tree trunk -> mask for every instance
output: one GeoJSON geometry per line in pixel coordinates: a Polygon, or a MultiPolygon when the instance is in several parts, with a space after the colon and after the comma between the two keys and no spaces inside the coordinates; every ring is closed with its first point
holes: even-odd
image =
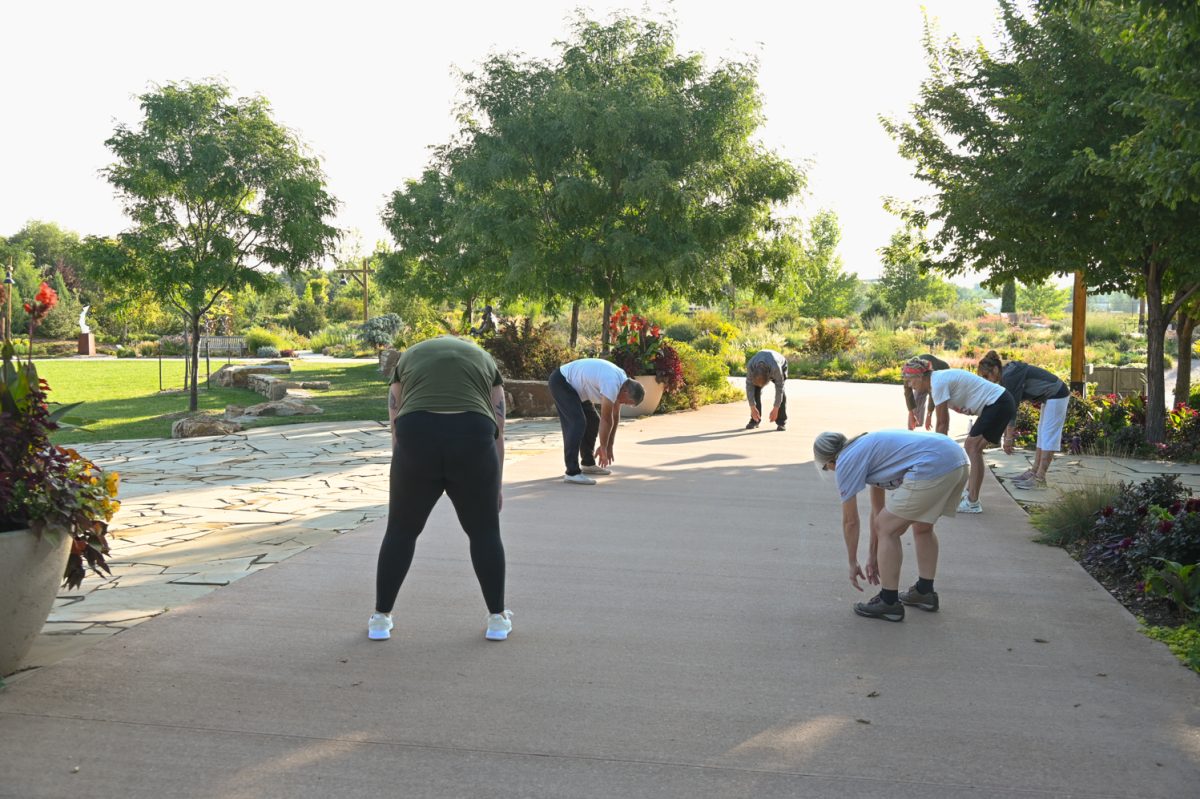
{"type": "Polygon", "coordinates": [[[189,355],[188,370],[190,376],[189,399],[189,411],[194,412],[198,410],[198,392],[197,379],[198,375],[200,327],[200,316],[197,312],[189,320],[191,335],[191,351],[189,355]]]}
{"type": "Polygon", "coordinates": [[[1192,361],[1191,355],[1194,330],[1200,319],[1180,310],[1179,315],[1179,321],[1177,325],[1178,355],[1177,374],[1174,392],[1174,405],[1179,405],[1188,402],[1190,394],[1191,365],[1192,361]]]}
{"type": "Polygon", "coordinates": [[[473,298],[465,301],[465,306],[461,326],[462,330],[469,332],[473,326],[473,298]]]}
{"type": "Polygon", "coordinates": [[[1137,329],[1139,333],[1144,333],[1146,328],[1146,298],[1143,296],[1139,298],[1138,324],[1137,329]]]}
{"type": "Polygon", "coordinates": [[[1146,440],[1150,443],[1162,443],[1165,438],[1165,391],[1164,354],[1165,334],[1168,321],[1164,313],[1162,294],[1162,275],[1156,264],[1148,263],[1145,268],[1146,304],[1147,315],[1146,322],[1147,364],[1146,370],[1147,388],[1146,415],[1146,440]]]}
{"type": "Polygon", "coordinates": [[[608,354],[610,347],[610,333],[609,322],[612,311],[612,299],[606,297],[603,304],[602,329],[602,354],[608,354]]]}
{"type": "Polygon", "coordinates": [[[580,302],[576,299],[572,304],[569,345],[572,350],[576,349],[578,337],[578,327],[580,307],[580,302]]]}

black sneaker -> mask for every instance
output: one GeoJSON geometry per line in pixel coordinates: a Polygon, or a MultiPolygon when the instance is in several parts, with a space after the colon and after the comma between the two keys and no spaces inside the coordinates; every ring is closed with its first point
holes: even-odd
{"type": "Polygon", "coordinates": [[[935,612],[939,610],[939,599],[936,591],[932,591],[927,594],[919,592],[915,584],[907,590],[899,593],[899,600],[903,605],[915,607],[930,612],[935,612]]]}
{"type": "Polygon", "coordinates": [[[745,429],[749,430],[758,428],[761,423],[756,421],[750,420],[745,427],[745,429]]]}
{"type": "Polygon", "coordinates": [[[854,611],[857,615],[869,618],[876,618],[894,622],[904,621],[905,611],[903,604],[899,603],[889,604],[885,602],[880,595],[876,595],[866,602],[862,602],[854,604],[854,611]]]}
{"type": "Polygon", "coordinates": [[[782,423],[781,423],[777,425],[777,431],[781,432],[786,430],[786,425],[782,423]]]}

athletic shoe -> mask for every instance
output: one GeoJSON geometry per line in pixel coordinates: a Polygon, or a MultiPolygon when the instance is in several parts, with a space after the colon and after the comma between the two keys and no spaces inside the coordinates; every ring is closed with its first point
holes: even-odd
{"type": "Polygon", "coordinates": [[[1047,488],[1047,484],[1045,479],[1035,475],[1028,478],[1013,481],[1013,485],[1019,489],[1028,490],[1039,490],[1047,488]]]}
{"type": "Polygon", "coordinates": [[[368,638],[372,640],[388,640],[390,637],[390,632],[393,628],[393,621],[390,613],[383,613],[375,612],[370,618],[368,624],[368,638]]]}
{"type": "Polygon", "coordinates": [[[563,482],[580,485],[595,485],[597,481],[583,474],[577,474],[575,475],[566,475],[562,478],[563,482]]]}
{"type": "Polygon", "coordinates": [[[512,611],[506,609],[502,613],[489,615],[486,620],[487,624],[487,629],[485,633],[486,640],[501,641],[506,640],[512,630],[512,611]]]}
{"type": "Polygon", "coordinates": [[[972,502],[964,496],[957,508],[957,513],[964,513],[973,514],[982,513],[983,509],[979,501],[972,502]]]}
{"type": "Polygon", "coordinates": [[[869,618],[877,618],[894,622],[904,621],[905,613],[904,605],[899,602],[892,604],[885,603],[880,594],[876,595],[866,602],[862,602],[854,604],[854,611],[857,615],[869,618]]]}
{"type": "Polygon", "coordinates": [[[786,425],[784,424],[778,424],[776,430],[776,431],[781,432],[786,430],[786,425]]]}
{"type": "Polygon", "coordinates": [[[761,422],[757,422],[752,420],[745,425],[745,429],[749,430],[758,428],[761,422]]]}
{"type": "Polygon", "coordinates": [[[611,470],[597,465],[585,465],[581,467],[582,474],[607,476],[612,474],[611,470]]]}
{"type": "Polygon", "coordinates": [[[905,591],[899,592],[899,600],[903,605],[915,607],[930,612],[935,612],[939,610],[939,598],[935,590],[927,594],[919,592],[915,584],[905,591]]]}
{"type": "Polygon", "coordinates": [[[1015,482],[1020,481],[1025,481],[1034,476],[1035,472],[1031,468],[1021,474],[1011,479],[1015,482]]]}

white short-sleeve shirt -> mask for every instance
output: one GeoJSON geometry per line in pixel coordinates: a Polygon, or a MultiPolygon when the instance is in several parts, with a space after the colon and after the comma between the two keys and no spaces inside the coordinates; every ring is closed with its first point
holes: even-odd
{"type": "Polygon", "coordinates": [[[603,359],[588,358],[574,361],[561,366],[559,370],[570,385],[579,395],[582,400],[600,404],[604,398],[615,403],[621,389],[628,377],[625,371],[614,363],[603,359]]]}
{"type": "Polygon", "coordinates": [[[940,405],[949,400],[949,407],[957,412],[973,416],[979,415],[986,406],[993,404],[1006,390],[1002,385],[991,382],[973,373],[960,369],[934,370],[930,376],[932,397],[935,405],[940,405]]]}

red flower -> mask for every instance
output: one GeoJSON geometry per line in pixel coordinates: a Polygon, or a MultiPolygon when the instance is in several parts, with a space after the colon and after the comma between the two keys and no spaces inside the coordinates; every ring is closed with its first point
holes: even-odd
{"type": "Polygon", "coordinates": [[[47,283],[43,282],[38,292],[35,296],[36,301],[46,306],[46,311],[50,310],[58,303],[58,295],[47,283]]]}
{"type": "Polygon", "coordinates": [[[654,337],[659,337],[661,333],[661,328],[657,325],[655,325],[651,328],[650,335],[654,337]]]}
{"type": "Polygon", "coordinates": [[[1165,534],[1170,532],[1174,526],[1174,522],[1171,520],[1162,520],[1158,528],[1160,533],[1165,534]]]}

